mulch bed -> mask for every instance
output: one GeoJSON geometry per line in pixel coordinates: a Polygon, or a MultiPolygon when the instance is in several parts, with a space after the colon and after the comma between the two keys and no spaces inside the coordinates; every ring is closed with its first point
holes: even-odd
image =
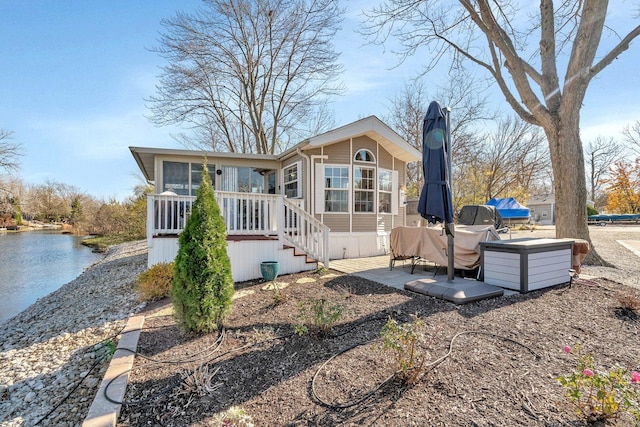
{"type": "MultiPolygon", "coordinates": [[[[280,277],[276,281],[289,284],[280,291],[285,300],[275,305],[273,290],[264,290],[265,282],[255,281],[236,284],[237,297],[223,332],[194,337],[182,334],[167,309],[171,302],[164,300],[147,307],[145,326],[137,350],[146,357],[137,356],[119,422],[120,426],[150,426],[221,425],[220,413],[234,406],[242,408],[255,426],[332,426],[337,425],[406,426],[583,426],[566,399],[557,378],[572,371],[576,359],[563,353],[563,346],[579,344],[588,352],[594,354],[597,366],[607,370],[619,365],[630,370],[640,368],[640,324],[635,312],[621,309],[618,297],[621,291],[639,296],[639,291],[606,281],[561,287],[497,298],[460,306],[426,296],[397,290],[357,277],[331,271],[323,276],[311,272],[280,277]],[[415,314],[425,321],[427,369],[415,384],[407,386],[394,378],[394,355],[381,349],[380,332],[389,317],[405,323],[415,314]],[[344,314],[326,336],[294,334],[301,305],[311,300],[326,299],[326,307],[341,304],[344,314]],[[197,369],[203,379],[206,372],[216,372],[210,382],[210,391],[188,385],[197,369]],[[296,283],[305,277],[317,280],[311,283],[296,283]]],[[[631,418],[625,415],[607,425],[633,425],[631,418]]]]}

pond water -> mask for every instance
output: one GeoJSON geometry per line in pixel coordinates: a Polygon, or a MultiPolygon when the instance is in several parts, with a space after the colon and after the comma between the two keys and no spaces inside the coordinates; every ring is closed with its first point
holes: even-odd
{"type": "Polygon", "coordinates": [[[41,298],[56,290],[80,275],[84,269],[103,258],[102,254],[93,253],[91,249],[80,244],[82,237],[75,236],[53,231],[31,231],[27,232],[0,232],[0,324],[14,316],[41,298]]]}

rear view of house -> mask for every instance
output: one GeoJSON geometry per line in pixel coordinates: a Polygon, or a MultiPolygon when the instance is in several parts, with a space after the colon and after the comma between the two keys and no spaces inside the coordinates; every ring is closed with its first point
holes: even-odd
{"type": "Polygon", "coordinates": [[[228,248],[234,280],[239,281],[260,277],[260,261],[279,261],[281,274],[315,269],[318,261],[328,265],[331,259],[373,256],[388,253],[390,232],[394,227],[406,225],[404,193],[407,163],[420,160],[421,154],[375,116],[371,116],[309,139],[278,155],[262,155],[135,147],[130,149],[145,178],[155,186],[155,192],[148,198],[147,235],[149,250],[149,265],[174,260],[178,246],[178,235],[184,227],[201,178],[202,164],[205,157],[218,202],[227,226],[228,248]]]}

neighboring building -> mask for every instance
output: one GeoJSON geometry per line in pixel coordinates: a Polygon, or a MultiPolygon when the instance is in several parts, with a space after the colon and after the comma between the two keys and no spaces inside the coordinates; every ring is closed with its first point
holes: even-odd
{"type": "Polygon", "coordinates": [[[227,226],[229,252],[234,280],[239,281],[260,277],[260,261],[279,260],[281,275],[315,268],[317,260],[328,264],[330,259],[361,257],[385,254],[389,252],[389,238],[392,228],[406,224],[404,192],[406,185],[406,163],[421,160],[421,154],[375,116],[370,116],[320,135],[313,137],[278,155],[263,155],[136,147],[129,147],[146,179],[155,185],[155,193],[148,198],[147,235],[149,250],[149,265],[173,260],[177,252],[177,236],[183,228],[200,181],[202,162],[206,158],[217,199],[227,226]],[[307,257],[314,261],[308,265],[307,257]]]}
{"type": "Polygon", "coordinates": [[[531,197],[526,204],[530,210],[531,220],[534,224],[547,225],[555,225],[555,199],[554,194],[547,194],[545,195],[540,195],[531,197]]]}

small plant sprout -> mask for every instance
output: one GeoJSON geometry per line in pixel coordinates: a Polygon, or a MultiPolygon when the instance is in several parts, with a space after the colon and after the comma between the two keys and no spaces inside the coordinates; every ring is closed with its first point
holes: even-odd
{"type": "Polygon", "coordinates": [[[425,344],[424,325],[424,321],[416,315],[412,315],[412,321],[404,324],[400,324],[395,320],[390,318],[381,330],[382,344],[383,349],[394,353],[396,365],[396,375],[404,384],[409,385],[413,384],[417,381],[424,370],[426,357],[426,354],[422,352],[421,346],[425,344]]]}
{"type": "Polygon", "coordinates": [[[295,325],[294,331],[299,335],[303,335],[309,332],[313,333],[316,337],[324,337],[335,324],[337,323],[344,313],[345,309],[342,305],[338,304],[329,306],[326,300],[322,299],[311,299],[300,304],[300,311],[296,318],[299,323],[295,325]]]}
{"type": "Polygon", "coordinates": [[[566,388],[565,396],[570,402],[576,414],[588,423],[618,418],[622,413],[626,413],[633,417],[636,422],[640,422],[640,374],[636,371],[629,372],[622,368],[617,368],[607,371],[596,370],[593,354],[581,354],[579,345],[573,350],[568,346],[564,346],[565,354],[576,357],[576,367],[571,374],[559,377],[558,381],[566,388]]]}
{"type": "Polygon", "coordinates": [[[233,406],[228,409],[215,415],[209,425],[217,427],[253,427],[252,417],[248,415],[244,409],[238,406],[233,406]]]}
{"type": "Polygon", "coordinates": [[[321,275],[321,276],[326,274],[328,273],[328,269],[327,268],[323,266],[319,266],[315,271],[315,274],[321,275]]]}
{"type": "Polygon", "coordinates": [[[107,339],[98,344],[94,348],[96,354],[101,361],[105,361],[107,362],[111,360],[117,349],[116,344],[111,339],[107,339]]]}
{"type": "Polygon", "coordinates": [[[274,307],[279,305],[285,302],[286,300],[286,295],[281,292],[281,289],[279,284],[274,280],[271,284],[272,294],[272,301],[271,306],[274,307]]]}

